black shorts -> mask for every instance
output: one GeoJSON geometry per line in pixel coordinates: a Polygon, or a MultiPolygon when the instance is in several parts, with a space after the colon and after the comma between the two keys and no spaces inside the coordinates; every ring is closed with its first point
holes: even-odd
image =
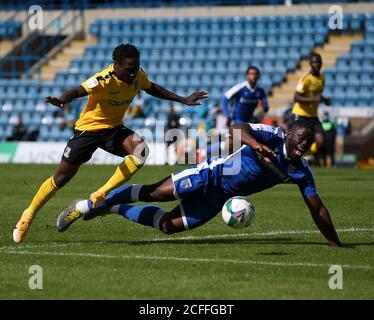
{"type": "Polygon", "coordinates": [[[119,126],[111,129],[104,129],[96,131],[83,131],[75,130],[74,134],[65,147],[63,154],[62,159],[72,164],[81,164],[87,162],[98,147],[114,155],[125,157],[127,154],[122,145],[123,140],[129,136],[134,134],[134,131],[124,126],[119,126]]]}
{"type": "Polygon", "coordinates": [[[324,133],[321,122],[319,121],[318,117],[307,117],[294,114],[293,115],[293,119],[294,121],[301,120],[305,120],[309,121],[313,124],[315,132],[316,133],[324,134],[322,133],[324,133]]]}

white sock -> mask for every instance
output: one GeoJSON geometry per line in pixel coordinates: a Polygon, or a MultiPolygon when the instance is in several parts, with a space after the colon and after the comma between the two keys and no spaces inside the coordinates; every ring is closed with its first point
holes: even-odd
{"type": "Polygon", "coordinates": [[[88,204],[88,200],[83,200],[79,201],[76,205],[76,208],[80,213],[85,214],[89,212],[90,210],[88,204]]]}
{"type": "Polygon", "coordinates": [[[161,208],[155,213],[153,220],[153,224],[154,228],[159,229],[160,229],[160,222],[162,218],[166,213],[166,211],[161,208]]]}
{"type": "Polygon", "coordinates": [[[120,208],[121,205],[116,205],[112,207],[108,210],[112,213],[117,213],[118,215],[120,208]]]}
{"type": "Polygon", "coordinates": [[[138,202],[139,200],[139,195],[140,191],[143,186],[142,184],[136,184],[132,186],[131,191],[131,198],[132,202],[138,202]]]}

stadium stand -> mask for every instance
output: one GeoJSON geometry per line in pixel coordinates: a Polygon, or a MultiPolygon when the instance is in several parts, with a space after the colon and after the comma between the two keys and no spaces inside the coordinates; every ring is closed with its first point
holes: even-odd
{"type": "Polygon", "coordinates": [[[0,21],[0,57],[4,55],[8,52],[9,52],[12,47],[12,43],[21,35],[22,31],[22,22],[17,20],[11,19],[6,19],[8,20],[0,21]]]}
{"type": "MultiPolygon", "coordinates": [[[[282,5],[286,2],[283,0],[207,0],[203,1],[195,0],[99,0],[39,0],[37,5],[40,5],[47,9],[83,8],[83,9],[96,8],[143,8],[166,7],[191,7],[206,6],[210,7],[215,6],[233,6],[256,5],[282,5]]],[[[35,1],[26,0],[18,0],[7,3],[5,2],[0,2],[0,9],[5,10],[22,10],[27,6],[35,4],[35,1]]],[[[341,3],[357,2],[354,0],[293,0],[292,4],[311,4],[334,3],[341,3]]],[[[370,2],[370,0],[366,0],[366,2],[370,2]]]]}
{"type": "Polygon", "coordinates": [[[0,41],[5,40],[11,40],[16,38],[20,36],[21,32],[22,22],[18,21],[11,20],[7,21],[0,21],[0,41]]]}
{"type": "MultiPolygon", "coordinates": [[[[246,69],[249,63],[259,66],[262,71],[261,84],[269,94],[273,87],[282,83],[287,73],[298,68],[300,60],[306,58],[315,47],[324,44],[329,34],[328,23],[328,15],[284,16],[222,17],[200,17],[145,19],[98,19],[90,25],[90,33],[97,38],[97,43],[86,47],[84,54],[73,59],[66,70],[58,71],[54,80],[45,81],[12,79],[0,81],[0,140],[4,140],[10,133],[14,119],[18,114],[22,113],[24,123],[31,128],[39,128],[39,141],[65,141],[71,136],[71,130],[66,128],[60,130],[56,125],[52,109],[44,104],[44,96],[59,96],[62,90],[78,84],[111,63],[112,49],[120,43],[130,42],[138,46],[141,52],[141,64],[152,80],[180,94],[187,94],[196,89],[202,89],[209,92],[210,98],[204,103],[211,109],[223,93],[236,82],[242,80],[246,69]]],[[[365,31],[365,39],[354,44],[350,53],[339,57],[337,67],[326,71],[327,87],[326,95],[331,95],[335,105],[365,106],[374,105],[374,16],[371,14],[345,15],[346,28],[352,32],[365,31]]],[[[151,104],[154,111],[154,119],[165,120],[169,103],[148,97],[147,103],[151,104]]],[[[187,118],[186,123],[195,127],[201,121],[195,107],[185,107],[181,116],[187,118]]],[[[135,130],[148,125],[154,130],[154,121],[139,119],[128,119],[127,124],[135,130]]]]}
{"type": "Polygon", "coordinates": [[[332,97],[335,105],[344,106],[363,106],[374,105],[374,18],[374,14],[367,14],[366,19],[362,18],[365,25],[365,31],[364,40],[353,43],[352,47],[350,52],[339,57],[336,67],[326,70],[325,74],[327,86],[326,87],[326,94],[332,97]]]}

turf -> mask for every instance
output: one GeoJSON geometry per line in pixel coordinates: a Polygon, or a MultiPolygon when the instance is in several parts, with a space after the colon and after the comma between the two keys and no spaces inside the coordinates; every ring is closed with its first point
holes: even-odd
{"type": "MultiPolygon", "coordinates": [[[[55,167],[44,165],[0,165],[1,200],[0,205],[0,299],[374,299],[374,222],[373,215],[374,171],[362,171],[350,169],[314,170],[319,192],[331,214],[343,242],[354,245],[354,249],[335,249],[327,246],[325,240],[317,231],[296,186],[283,185],[249,197],[256,204],[256,216],[252,225],[245,229],[235,230],[223,224],[220,215],[198,229],[170,236],[163,235],[156,230],[132,223],[119,216],[108,216],[90,221],[79,221],[64,233],[58,233],[54,227],[55,219],[62,208],[75,198],[84,197],[105,182],[115,169],[111,166],[83,166],[77,176],[43,208],[32,225],[26,241],[21,244],[12,243],[11,233],[23,209],[29,202],[42,181],[53,173],[55,167]],[[343,270],[343,290],[331,290],[328,285],[329,277],[329,266],[334,264],[341,265],[343,270]],[[43,290],[30,290],[28,284],[30,276],[29,269],[33,264],[43,267],[43,290]],[[310,232],[289,232],[305,230],[310,232]]],[[[133,179],[133,183],[147,183],[154,182],[181,167],[144,167],[133,179]]],[[[176,203],[166,203],[162,206],[167,209],[172,208],[176,203]]]]}

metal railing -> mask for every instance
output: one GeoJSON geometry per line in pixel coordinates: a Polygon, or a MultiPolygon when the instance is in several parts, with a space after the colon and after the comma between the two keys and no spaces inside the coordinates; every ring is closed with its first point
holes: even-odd
{"type": "MultiPolygon", "coordinates": [[[[9,25],[13,22],[17,22],[21,23],[21,29],[22,29],[23,21],[22,21],[17,17],[22,13],[18,11],[13,11],[15,12],[11,12],[11,14],[4,20],[0,21],[0,22],[3,28],[9,25]]],[[[13,35],[10,36],[8,33],[7,35],[3,37],[4,36],[0,35],[0,41],[5,40],[15,40],[13,35]]],[[[20,31],[22,32],[22,30],[20,31]]]]}
{"type": "Polygon", "coordinates": [[[36,73],[40,77],[41,66],[53,55],[60,50],[65,44],[76,36],[78,32],[83,31],[83,11],[64,10],[56,17],[40,30],[33,31],[26,39],[12,50],[13,54],[8,55],[0,59],[0,78],[11,78],[30,77],[36,73]],[[82,28],[78,28],[80,20],[82,28]],[[68,34],[66,36],[66,30],[69,30],[68,34]],[[68,15],[72,15],[71,19],[68,15]]]}
{"type": "MultiPolygon", "coordinates": [[[[99,1],[95,0],[61,0],[57,1],[49,0],[39,0],[38,4],[43,6],[44,9],[75,9],[79,8],[84,9],[111,8],[141,8],[164,7],[179,7],[202,6],[213,6],[236,5],[240,6],[247,5],[283,5],[286,0],[210,0],[206,1],[190,0],[110,0],[103,0],[99,1]]],[[[354,3],[358,0],[292,0],[293,4],[306,4],[337,3],[354,3]]],[[[0,3],[0,9],[5,10],[23,10],[25,6],[34,4],[33,1],[24,0],[19,3],[0,3]]],[[[368,3],[373,0],[361,0],[359,1],[368,3]]]]}
{"type": "Polygon", "coordinates": [[[40,80],[41,74],[41,70],[43,65],[56,54],[62,50],[69,42],[76,38],[78,34],[83,32],[83,11],[79,10],[78,12],[73,13],[72,19],[62,27],[59,30],[59,34],[63,34],[65,30],[71,27],[71,31],[68,36],[67,36],[55,46],[27,71],[23,76],[23,78],[28,78],[32,77],[40,80]],[[81,27],[82,28],[78,29],[79,22],[81,22],[81,27]]]}

